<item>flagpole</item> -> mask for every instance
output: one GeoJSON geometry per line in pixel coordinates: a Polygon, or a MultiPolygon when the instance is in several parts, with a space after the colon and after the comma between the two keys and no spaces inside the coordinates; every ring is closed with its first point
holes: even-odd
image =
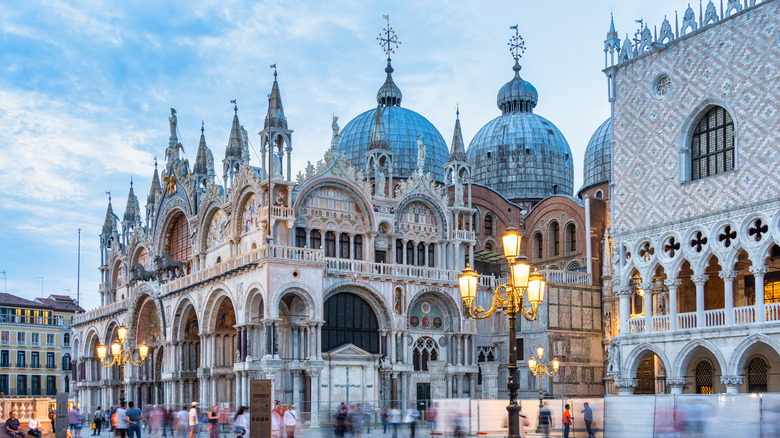
{"type": "Polygon", "coordinates": [[[76,300],[77,308],[80,304],[80,238],[81,230],[79,227],[78,232],[78,242],[77,265],[77,296],[76,300]]]}

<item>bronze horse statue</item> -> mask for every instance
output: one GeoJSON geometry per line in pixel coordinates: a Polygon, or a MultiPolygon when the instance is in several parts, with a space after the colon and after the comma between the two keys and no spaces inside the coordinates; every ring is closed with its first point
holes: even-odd
{"type": "Polygon", "coordinates": [[[138,281],[147,281],[154,280],[156,276],[154,271],[147,271],[141,263],[138,263],[131,268],[131,278],[129,282],[134,283],[138,281]]]}
{"type": "Polygon", "coordinates": [[[172,260],[167,252],[154,258],[158,273],[158,279],[162,279],[163,273],[167,273],[169,278],[171,279],[183,276],[187,274],[187,265],[185,262],[172,260]]]}

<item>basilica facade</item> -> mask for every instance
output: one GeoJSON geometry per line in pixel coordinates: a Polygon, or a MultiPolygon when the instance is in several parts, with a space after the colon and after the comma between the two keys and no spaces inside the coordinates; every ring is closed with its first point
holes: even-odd
{"type": "MultiPolygon", "coordinates": [[[[162,169],[154,172],[143,215],[132,185],[121,221],[110,199],[100,240],[102,258],[101,307],[76,316],[73,329],[74,389],[84,411],[117,403],[121,391],[139,404],[248,404],[250,379],[273,378],[275,398],[297,405],[316,424],[319,414],[344,402],[381,406],[419,404],[442,398],[496,398],[506,396],[508,325],[502,314],[479,322],[464,317],[457,278],[468,263],[481,273],[477,302],[488,307],[495,288],[507,280],[500,236],[510,225],[524,230],[523,251],[548,281],[548,297],[534,322],[520,324],[518,354],[525,360],[541,345],[562,362],[561,373],[542,382],[547,394],[601,395],[604,369],[601,299],[602,257],[609,238],[608,181],[601,173],[608,136],[595,134],[588,148],[599,158],[586,166],[587,181],[578,198],[573,196],[573,158],[563,134],[549,121],[533,112],[539,96],[534,86],[520,77],[519,55],[515,54],[514,77],[498,92],[499,115],[475,135],[467,150],[456,112],[451,144],[420,114],[401,106],[402,92],[393,80],[391,59],[387,58],[386,78],[377,95],[377,106],[359,115],[340,129],[334,116],[333,135],[322,159],[293,176],[290,158],[295,149],[275,74],[260,142],[260,163],[250,163],[249,135],[240,122],[236,106],[222,165],[222,184],[217,182],[214,158],[202,128],[194,166],[181,157],[176,111],[171,109],[169,140],[162,169]],[[130,329],[124,346],[132,351],[143,342],[151,348],[143,365],[103,368],[95,352],[98,345],[114,342],[120,325],[130,329]]],[[[535,396],[540,383],[523,366],[520,391],[535,396]]]]}

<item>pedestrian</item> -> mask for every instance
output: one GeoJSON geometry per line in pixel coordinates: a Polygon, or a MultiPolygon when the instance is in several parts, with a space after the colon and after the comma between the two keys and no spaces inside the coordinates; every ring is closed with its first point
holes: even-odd
{"type": "Polygon", "coordinates": [[[396,404],[394,404],[389,414],[389,421],[391,425],[392,429],[392,438],[397,438],[398,427],[401,420],[401,413],[396,404]]]}
{"type": "Polygon", "coordinates": [[[116,429],[118,421],[117,408],[112,406],[110,409],[109,414],[109,420],[110,432],[113,432],[115,438],[116,436],[116,429]]]}
{"type": "Polygon", "coordinates": [[[127,421],[127,414],[126,405],[123,401],[114,414],[116,418],[115,435],[118,438],[128,438],[128,434],[129,424],[127,421]]]}
{"type": "Polygon", "coordinates": [[[190,428],[189,425],[189,414],[187,406],[182,406],[181,410],[177,412],[176,417],[176,438],[186,438],[187,435],[190,428]]]}
{"type": "Polygon", "coordinates": [[[588,434],[588,438],[595,438],[595,434],[591,428],[591,425],[593,421],[593,414],[588,402],[584,402],[584,409],[580,412],[583,413],[583,419],[585,423],[588,434]]]}
{"type": "Polygon", "coordinates": [[[347,429],[347,410],[343,402],[336,413],[334,420],[334,432],[336,437],[340,438],[344,436],[347,429]]]}
{"type": "Polygon", "coordinates": [[[36,438],[41,438],[43,430],[41,422],[37,419],[37,415],[35,411],[31,411],[31,418],[28,419],[27,429],[27,433],[32,436],[36,438]]]}
{"type": "Polygon", "coordinates": [[[357,404],[350,410],[349,415],[349,422],[351,426],[353,435],[355,438],[359,438],[362,431],[363,417],[363,410],[361,405],[357,404]]]}
{"type": "Polygon", "coordinates": [[[388,418],[389,414],[387,406],[384,406],[381,411],[381,412],[380,416],[383,427],[383,434],[387,432],[388,418]]]}
{"type": "Polygon", "coordinates": [[[100,435],[104,416],[104,412],[102,410],[100,406],[98,406],[95,412],[93,417],[93,421],[95,425],[95,429],[93,431],[92,435],[95,436],[100,435]]]}
{"type": "Polygon", "coordinates": [[[285,434],[284,419],[284,409],[281,404],[279,400],[275,400],[274,405],[272,412],[272,438],[284,438],[285,434]]]}
{"type": "Polygon", "coordinates": [[[297,426],[298,418],[298,414],[293,405],[288,405],[283,417],[287,438],[294,438],[295,433],[297,426]]]}
{"type": "Polygon", "coordinates": [[[518,402],[518,414],[519,420],[518,424],[519,428],[519,438],[525,438],[526,436],[525,427],[530,426],[530,422],[526,414],[522,411],[521,406],[518,402]]]}
{"type": "Polygon", "coordinates": [[[134,402],[130,401],[128,404],[129,408],[126,412],[127,421],[128,427],[129,438],[141,438],[141,421],[144,417],[140,409],[134,406],[134,402]]]}
{"type": "Polygon", "coordinates": [[[25,438],[26,435],[20,430],[20,423],[16,416],[16,411],[11,411],[8,418],[5,423],[5,427],[6,431],[10,436],[10,438],[15,438],[19,437],[21,438],[25,438]]]}
{"type": "Polygon", "coordinates": [[[565,404],[563,416],[562,421],[564,430],[563,431],[563,438],[569,438],[570,427],[572,422],[572,418],[570,414],[570,404],[565,404]]]}
{"type": "Polygon", "coordinates": [[[245,407],[241,406],[238,410],[233,420],[233,433],[237,434],[241,437],[245,436],[248,432],[249,426],[249,422],[247,416],[245,407]]]}
{"type": "Polygon", "coordinates": [[[217,405],[212,406],[207,415],[207,420],[209,424],[209,438],[219,438],[219,434],[218,425],[219,415],[217,411],[217,405]]]}
{"type": "Polygon", "coordinates": [[[198,403],[193,401],[188,415],[188,424],[190,432],[189,438],[195,438],[197,433],[197,428],[199,423],[197,407],[198,403]]]}
{"type": "Polygon", "coordinates": [[[436,421],[437,421],[438,412],[437,407],[437,403],[433,403],[426,411],[426,420],[430,425],[430,429],[431,433],[436,432],[437,425],[436,421]]]}
{"type": "Polygon", "coordinates": [[[80,412],[78,407],[74,407],[73,409],[69,410],[68,415],[68,422],[71,433],[73,438],[79,438],[82,425],[82,416],[80,412]]]}
{"type": "Polygon", "coordinates": [[[419,413],[414,404],[415,403],[410,403],[409,408],[407,411],[406,421],[409,425],[410,431],[410,438],[415,438],[415,432],[417,419],[419,418],[419,413]]]}
{"type": "Polygon", "coordinates": [[[539,424],[545,437],[549,438],[550,434],[550,430],[552,421],[551,412],[547,406],[547,402],[544,402],[542,406],[539,411],[539,424]]]}
{"type": "Polygon", "coordinates": [[[48,417],[50,421],[51,427],[51,433],[55,433],[56,413],[54,409],[55,408],[50,408],[48,413],[48,417]]]}

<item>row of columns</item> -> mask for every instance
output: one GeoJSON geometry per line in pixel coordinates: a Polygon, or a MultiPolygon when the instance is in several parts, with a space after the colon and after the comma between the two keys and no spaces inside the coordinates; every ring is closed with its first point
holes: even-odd
{"type": "MultiPolygon", "coordinates": [[[[767,271],[767,266],[756,266],[749,268],[755,279],[755,322],[762,322],[766,321],[764,290],[764,277],[767,271]]],[[[719,277],[724,281],[724,299],[725,325],[729,326],[734,324],[734,308],[733,293],[734,281],[738,274],[732,270],[719,271],[719,277]]],[[[690,277],[696,288],[695,296],[696,302],[696,328],[705,328],[705,285],[711,276],[707,274],[700,274],[690,277]]],[[[670,330],[678,330],[677,290],[681,282],[678,278],[664,280],[664,284],[667,288],[669,293],[669,300],[668,313],[670,321],[670,330]]],[[[628,285],[616,289],[615,293],[619,298],[621,325],[621,334],[628,334],[628,322],[630,318],[630,297],[631,289],[628,285]]],[[[645,332],[650,333],[654,332],[653,319],[653,283],[643,283],[640,287],[645,290],[643,306],[644,310],[645,332]]]]}

